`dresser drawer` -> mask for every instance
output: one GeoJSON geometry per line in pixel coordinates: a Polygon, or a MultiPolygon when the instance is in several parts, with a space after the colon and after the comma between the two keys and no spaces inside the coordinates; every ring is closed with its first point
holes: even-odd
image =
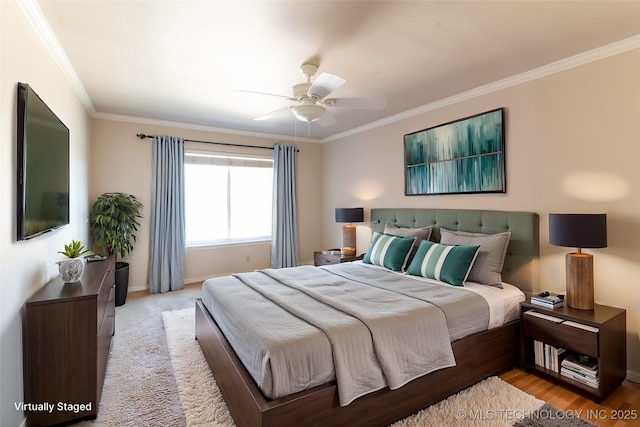
{"type": "Polygon", "coordinates": [[[97,335],[97,385],[96,393],[98,402],[100,401],[109,353],[109,349],[115,326],[115,288],[112,286],[110,293],[109,303],[106,310],[102,323],[97,335]]]}
{"type": "MultiPolygon", "coordinates": [[[[564,343],[570,343],[572,350],[585,355],[593,357],[599,357],[599,329],[584,325],[576,324],[576,326],[571,326],[571,322],[565,321],[559,323],[532,315],[529,311],[523,314],[522,326],[524,335],[537,340],[560,346],[564,343]]],[[[535,310],[530,311],[535,313],[535,310]]]]}
{"type": "Polygon", "coordinates": [[[106,273],[102,282],[98,296],[97,301],[97,317],[98,333],[102,326],[102,323],[104,318],[108,310],[110,299],[113,299],[113,293],[115,282],[115,271],[110,268],[106,273]]]}

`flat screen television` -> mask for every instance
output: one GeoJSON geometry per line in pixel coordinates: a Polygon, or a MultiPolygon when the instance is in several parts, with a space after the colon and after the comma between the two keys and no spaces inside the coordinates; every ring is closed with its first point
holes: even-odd
{"type": "Polygon", "coordinates": [[[28,84],[18,82],[17,126],[17,240],[23,240],[35,237],[69,223],[69,130],[28,84]]]}

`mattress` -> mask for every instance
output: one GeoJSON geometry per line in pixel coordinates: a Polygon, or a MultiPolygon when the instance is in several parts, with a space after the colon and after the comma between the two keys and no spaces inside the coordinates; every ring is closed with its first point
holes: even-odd
{"type": "MultiPolygon", "coordinates": [[[[522,290],[515,286],[506,282],[502,282],[502,289],[494,286],[489,286],[469,281],[464,284],[465,289],[469,290],[483,297],[489,306],[490,314],[488,330],[503,325],[520,318],[520,302],[525,301],[526,297],[522,290]]],[[[445,286],[451,286],[449,284],[428,278],[408,275],[398,272],[393,273],[398,274],[415,280],[438,284],[445,286]]],[[[362,261],[355,261],[354,264],[361,264],[373,269],[388,270],[383,267],[363,263],[362,261]]]]}
{"type": "MultiPolygon", "coordinates": [[[[247,287],[241,279],[251,282],[261,277],[258,272],[207,280],[203,285],[202,296],[203,302],[242,362],[266,397],[275,399],[322,384],[336,380],[336,367],[341,367],[332,349],[337,339],[324,331],[323,327],[305,319],[309,311],[319,310],[321,318],[330,319],[344,329],[350,330],[363,323],[357,319],[351,320],[345,316],[341,307],[320,307],[302,310],[298,305],[288,309],[265,297],[260,287],[247,287]]],[[[479,331],[499,326],[519,317],[519,302],[525,297],[517,287],[505,284],[503,289],[470,283],[464,290],[456,289],[465,296],[464,301],[474,301],[474,308],[468,308],[460,303],[445,303],[441,309],[445,316],[449,342],[479,331]],[[486,316],[475,315],[481,304],[487,312],[486,316]]],[[[394,273],[388,270],[362,263],[352,263],[325,267],[332,274],[357,282],[370,280],[375,285],[394,292],[401,288],[408,299],[425,299],[426,287],[434,289],[429,293],[437,295],[426,299],[443,300],[442,295],[452,290],[452,286],[437,281],[394,273]],[[375,282],[379,276],[385,279],[375,282]]],[[[372,378],[369,392],[388,385],[372,378]]],[[[277,291],[277,298],[297,291],[285,287],[277,291]]],[[[340,403],[347,403],[363,393],[354,391],[340,403]]],[[[426,345],[417,352],[427,354],[432,349],[426,345]]],[[[303,304],[317,304],[312,300],[302,299],[303,304]]],[[[397,346],[402,348],[414,343],[406,343],[397,346]]],[[[347,349],[344,353],[360,353],[352,350],[347,349]]],[[[338,383],[339,393],[341,388],[339,379],[338,383]]]]}

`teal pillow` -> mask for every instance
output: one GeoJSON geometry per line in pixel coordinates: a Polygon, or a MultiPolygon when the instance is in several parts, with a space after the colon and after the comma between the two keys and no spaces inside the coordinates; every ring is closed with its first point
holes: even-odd
{"type": "Polygon", "coordinates": [[[480,246],[447,245],[426,241],[422,241],[414,258],[407,270],[407,274],[425,277],[445,282],[455,286],[463,286],[479,250],[480,246]]]}
{"type": "Polygon", "coordinates": [[[394,271],[401,271],[415,242],[416,237],[401,237],[374,232],[372,241],[363,259],[363,262],[388,268],[394,271]]]}

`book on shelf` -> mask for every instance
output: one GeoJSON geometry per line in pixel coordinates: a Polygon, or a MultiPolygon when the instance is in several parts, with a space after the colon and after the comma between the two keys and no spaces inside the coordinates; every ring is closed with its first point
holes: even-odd
{"type": "Polygon", "coordinates": [[[540,341],[536,340],[534,340],[534,363],[540,367],[544,367],[545,365],[544,350],[544,343],[540,341]]]}
{"type": "Polygon", "coordinates": [[[531,303],[550,308],[555,308],[564,306],[563,305],[564,300],[562,296],[551,294],[547,292],[542,293],[538,294],[531,297],[531,303]]]}
{"type": "Polygon", "coordinates": [[[549,344],[545,344],[545,368],[554,372],[558,373],[560,370],[561,362],[563,353],[565,353],[565,349],[553,346],[549,344]]]}
{"type": "Polygon", "coordinates": [[[598,372],[582,371],[572,367],[566,366],[562,366],[561,369],[566,371],[570,373],[573,373],[582,377],[587,378],[593,379],[597,379],[599,378],[599,374],[598,372]]]}
{"type": "Polygon", "coordinates": [[[563,367],[569,368],[575,371],[596,376],[598,375],[598,365],[597,361],[590,358],[586,356],[580,356],[573,354],[568,357],[564,359],[561,363],[563,367]]]}
{"type": "Polygon", "coordinates": [[[573,380],[594,388],[599,388],[599,369],[597,360],[593,359],[589,357],[575,354],[572,354],[562,360],[561,365],[560,374],[573,380]]]}
{"type": "Polygon", "coordinates": [[[533,346],[534,344],[534,363],[539,367],[550,370],[559,374],[562,359],[566,354],[566,350],[563,348],[556,347],[534,339],[533,346]]]}
{"type": "Polygon", "coordinates": [[[591,387],[595,388],[599,388],[599,378],[591,378],[580,374],[565,367],[562,367],[560,373],[561,375],[591,387]]]}

